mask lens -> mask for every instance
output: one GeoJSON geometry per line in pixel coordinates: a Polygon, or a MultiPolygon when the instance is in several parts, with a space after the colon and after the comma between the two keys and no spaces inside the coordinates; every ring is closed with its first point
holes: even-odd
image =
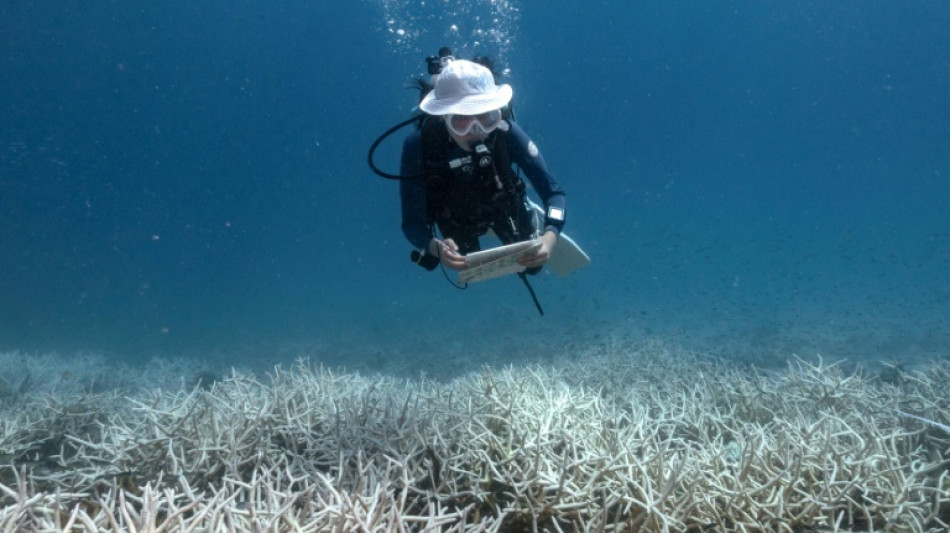
{"type": "Polygon", "coordinates": [[[489,133],[498,127],[502,119],[502,114],[501,110],[495,110],[477,115],[450,115],[446,122],[450,130],[457,135],[462,136],[467,135],[477,128],[483,133],[489,133]]]}

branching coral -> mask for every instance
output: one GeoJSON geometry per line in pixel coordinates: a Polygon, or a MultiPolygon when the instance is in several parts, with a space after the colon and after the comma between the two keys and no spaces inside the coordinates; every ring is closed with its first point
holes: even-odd
{"type": "Polygon", "coordinates": [[[448,383],[360,377],[302,363],[289,371],[277,369],[265,381],[241,374],[189,391],[156,391],[125,398],[113,394],[38,401],[3,414],[1,447],[7,465],[0,469],[0,526],[5,531],[499,531],[938,531],[950,523],[950,434],[897,413],[898,409],[942,424],[950,418],[945,388],[946,366],[937,364],[889,383],[831,365],[795,360],[785,372],[767,377],[650,343],[540,368],[487,369],[448,383]]]}

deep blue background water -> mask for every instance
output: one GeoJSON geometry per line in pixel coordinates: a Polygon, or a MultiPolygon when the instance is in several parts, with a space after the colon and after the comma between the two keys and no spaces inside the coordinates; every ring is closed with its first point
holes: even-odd
{"type": "MultiPolygon", "coordinates": [[[[873,359],[948,356],[950,341],[950,7],[939,1],[570,2],[550,1],[443,3],[258,1],[66,2],[13,0],[0,5],[0,350],[109,352],[119,359],[166,353],[222,353],[248,359],[308,349],[337,353],[335,361],[416,351],[439,357],[441,349],[510,361],[542,351],[578,349],[616,334],[653,335],[695,343],[698,349],[742,357],[809,352],[873,359]],[[402,88],[442,44],[496,56],[510,74],[518,120],[537,142],[568,195],[568,231],[591,253],[594,265],[565,279],[542,275],[534,284],[548,315],[540,319],[516,278],[491,281],[462,292],[407,262],[409,247],[400,233],[396,184],[374,177],[365,165],[366,148],[385,128],[410,115],[416,96],[402,88]],[[508,43],[470,33],[494,26],[508,43]]],[[[398,138],[380,148],[382,166],[398,169],[398,138]]]]}

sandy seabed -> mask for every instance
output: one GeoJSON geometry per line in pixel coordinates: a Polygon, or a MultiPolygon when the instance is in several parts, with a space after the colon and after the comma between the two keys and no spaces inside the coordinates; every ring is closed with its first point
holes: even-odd
{"type": "MultiPolygon", "coordinates": [[[[813,359],[792,359],[784,370],[764,372],[696,355],[660,342],[646,341],[638,345],[609,346],[594,355],[555,358],[548,364],[475,371],[450,380],[404,379],[330,369],[307,361],[260,376],[235,370],[228,378],[174,385],[141,377],[134,387],[113,389],[78,380],[70,371],[49,367],[45,373],[6,377],[0,385],[0,525],[3,531],[217,532],[222,531],[437,531],[441,532],[626,531],[947,531],[950,514],[950,361],[934,362],[909,370],[890,365],[872,373],[813,359]]],[[[22,360],[43,369],[42,358],[2,353],[4,361],[22,360]]]]}

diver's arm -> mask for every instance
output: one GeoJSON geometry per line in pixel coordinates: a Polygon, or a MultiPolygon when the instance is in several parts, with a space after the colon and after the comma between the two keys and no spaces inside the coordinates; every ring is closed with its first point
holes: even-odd
{"type": "MultiPolygon", "coordinates": [[[[432,228],[427,215],[426,182],[424,178],[400,179],[400,195],[402,215],[402,231],[409,242],[418,250],[429,250],[429,244],[433,237],[432,228]]],[[[400,172],[402,176],[413,176],[422,174],[423,166],[420,132],[416,131],[409,135],[404,141],[401,161],[400,172]]]]}
{"type": "Polygon", "coordinates": [[[510,122],[509,138],[509,151],[513,162],[520,167],[544,204],[545,216],[542,233],[552,232],[555,236],[559,235],[564,226],[565,200],[564,192],[550,173],[542,156],[535,145],[521,128],[516,123],[510,122]]]}
{"type": "MultiPolygon", "coordinates": [[[[452,239],[439,240],[435,237],[432,224],[428,218],[425,178],[400,179],[400,193],[402,212],[402,230],[407,239],[419,252],[438,258],[443,265],[454,270],[461,270],[467,267],[466,259],[458,252],[458,247],[452,239]]],[[[414,132],[406,138],[403,147],[400,170],[402,176],[417,176],[423,174],[424,170],[420,132],[414,132]]]]}

